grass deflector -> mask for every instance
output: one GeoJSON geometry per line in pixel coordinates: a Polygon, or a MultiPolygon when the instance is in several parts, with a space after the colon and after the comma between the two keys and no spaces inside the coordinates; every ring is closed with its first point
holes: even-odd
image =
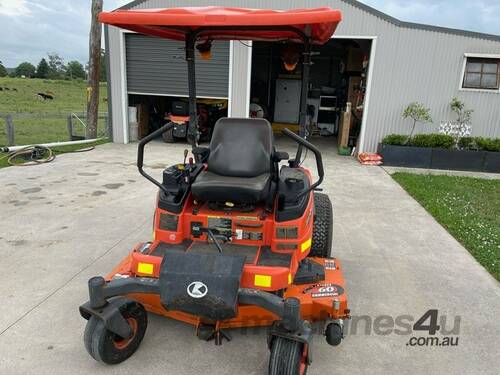
{"type": "Polygon", "coordinates": [[[89,301],[80,307],[81,315],[88,320],[84,339],[87,350],[94,359],[110,364],[122,362],[133,354],[144,337],[147,324],[147,311],[192,324],[199,338],[220,344],[231,339],[228,328],[269,326],[267,343],[270,350],[269,374],[304,374],[311,361],[312,321],[327,321],[325,333],[328,344],[337,345],[341,342],[343,322],[349,315],[341,263],[331,256],[332,234],[332,207],[328,196],[316,192],[324,177],[321,152],[305,138],[305,117],[311,50],[311,44],[327,42],[342,18],[339,11],[326,8],[280,11],[233,8],[208,7],[155,10],[128,10],[100,14],[102,22],[150,35],[184,41],[188,71],[190,117],[188,135],[194,157],[172,166],[164,170],[162,181],[158,181],[143,170],[144,149],[147,143],[171,129],[175,124],[169,123],[139,142],[137,165],[140,173],[159,188],[154,218],[154,240],[139,244],[107,277],[95,277],[89,280],[89,301]],[[215,126],[209,147],[198,146],[194,60],[197,43],[204,43],[203,54],[214,39],[290,41],[303,43],[300,135],[285,129],[283,133],[297,143],[297,152],[293,158],[275,148],[271,126],[266,119],[222,118],[215,126]],[[300,165],[304,148],[315,155],[318,180],[314,180],[311,172],[300,165]]]}

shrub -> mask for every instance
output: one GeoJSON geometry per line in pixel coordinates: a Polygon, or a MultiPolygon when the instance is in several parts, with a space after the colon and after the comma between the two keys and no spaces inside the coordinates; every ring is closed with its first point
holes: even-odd
{"type": "Polygon", "coordinates": [[[414,136],[411,142],[411,146],[419,147],[434,148],[438,148],[449,149],[453,148],[455,142],[453,136],[442,134],[419,134],[414,136]]]}
{"type": "MultiPolygon", "coordinates": [[[[420,134],[416,135],[408,142],[408,136],[405,135],[393,134],[388,135],[382,139],[381,143],[385,145],[410,146],[428,148],[433,148],[452,149],[455,145],[454,137],[450,135],[440,134],[432,133],[434,134],[420,134]]],[[[458,145],[461,150],[487,151],[494,152],[500,152],[500,138],[492,139],[493,138],[475,137],[463,137],[459,140],[458,145]]]]}
{"type": "Polygon", "coordinates": [[[382,139],[381,143],[387,145],[400,145],[398,146],[405,145],[405,144],[408,138],[408,137],[404,135],[395,134],[392,134],[388,135],[382,139]]]}
{"type": "Polygon", "coordinates": [[[495,152],[500,152],[500,138],[494,139],[478,137],[477,136],[476,141],[477,145],[480,150],[495,152]]]}
{"type": "Polygon", "coordinates": [[[464,137],[460,139],[459,144],[460,149],[467,150],[475,150],[495,152],[500,152],[500,138],[493,139],[480,137],[464,137]]]}
{"type": "Polygon", "coordinates": [[[476,138],[474,137],[461,137],[458,143],[459,148],[463,150],[478,150],[479,148],[476,142],[476,138]]]}

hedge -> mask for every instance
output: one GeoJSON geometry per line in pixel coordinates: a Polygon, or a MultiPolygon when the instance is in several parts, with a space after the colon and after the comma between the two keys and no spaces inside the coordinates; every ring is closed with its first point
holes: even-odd
{"type": "Polygon", "coordinates": [[[453,148],[454,143],[454,139],[452,136],[441,134],[421,134],[415,135],[412,139],[408,141],[408,136],[396,134],[392,134],[385,137],[384,138],[381,143],[387,145],[409,146],[431,148],[440,148],[449,149],[453,148]]]}
{"type": "Polygon", "coordinates": [[[496,152],[500,152],[500,138],[493,139],[480,137],[464,137],[459,140],[459,145],[460,149],[469,150],[487,151],[496,152]]]}

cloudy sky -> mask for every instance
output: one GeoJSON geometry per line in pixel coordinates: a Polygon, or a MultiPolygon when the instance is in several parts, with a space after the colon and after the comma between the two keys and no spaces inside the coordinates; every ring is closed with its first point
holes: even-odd
{"type": "MultiPolygon", "coordinates": [[[[48,52],[57,52],[67,61],[73,60],[86,61],[88,54],[88,33],[90,21],[90,0],[0,0],[0,60],[8,67],[14,67],[24,60],[35,64],[48,52]]],[[[365,3],[402,20],[436,25],[454,28],[459,28],[500,35],[500,0],[361,0],[365,3]]],[[[128,0],[104,0],[105,9],[112,10],[128,2],[128,0]]]]}

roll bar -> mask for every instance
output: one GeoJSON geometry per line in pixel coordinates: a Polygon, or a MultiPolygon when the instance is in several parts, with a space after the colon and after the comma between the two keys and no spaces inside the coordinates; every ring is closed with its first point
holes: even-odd
{"type": "Polygon", "coordinates": [[[138,147],[137,162],[137,166],[140,174],[157,186],[165,193],[168,194],[168,190],[158,181],[148,174],[143,170],[144,148],[146,144],[147,144],[154,139],[160,136],[167,131],[174,127],[174,124],[170,122],[159,129],[148,135],[142,139],[139,143],[138,147]]]}
{"type": "MultiPolygon", "coordinates": [[[[303,147],[313,152],[315,156],[319,179],[306,190],[300,193],[297,198],[299,198],[317,188],[323,181],[324,175],[324,171],[321,152],[318,148],[305,139],[286,128],[281,132],[299,144],[299,147],[292,167],[298,167],[300,162],[301,151],[303,147]]],[[[145,146],[154,139],[160,136],[167,131],[171,129],[174,125],[173,123],[168,123],[162,127],[142,139],[138,144],[137,165],[140,174],[161,189],[164,193],[168,194],[167,188],[143,170],[144,150],[145,146]]]]}
{"type": "Polygon", "coordinates": [[[299,144],[299,147],[293,163],[293,167],[298,167],[300,162],[300,155],[299,151],[304,147],[309,150],[313,152],[315,156],[317,168],[319,179],[306,190],[300,193],[297,198],[299,198],[306,194],[315,189],[322,183],[324,176],[324,171],[321,152],[318,148],[305,139],[293,132],[286,128],[281,132],[299,144]]]}

